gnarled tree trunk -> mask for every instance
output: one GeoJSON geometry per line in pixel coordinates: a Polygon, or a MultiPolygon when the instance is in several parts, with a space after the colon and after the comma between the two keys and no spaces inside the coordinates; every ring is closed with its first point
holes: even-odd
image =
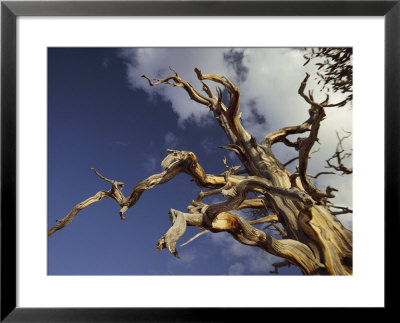
{"type": "MultiPolygon", "coordinates": [[[[352,233],[339,222],[331,210],[333,206],[328,200],[333,197],[334,188],[330,187],[323,191],[316,187],[307,173],[308,162],[313,145],[317,141],[320,125],[325,116],[324,108],[341,105],[343,103],[330,104],[328,95],[324,102],[315,102],[311,92],[307,95],[304,93],[309,75],[305,77],[299,88],[299,93],[310,106],[308,119],[299,125],[283,128],[268,135],[259,143],[245,130],[240,121],[240,91],[227,77],[203,73],[195,68],[196,77],[203,83],[204,95],[196,90],[190,83],[180,78],[176,72],[167,78],[152,80],[145,76],[151,86],[166,84],[183,88],[193,100],[207,107],[212,113],[226,134],[230,143],[224,148],[234,151],[242,163],[241,167],[230,167],[224,163],[227,169],[225,173],[217,175],[207,174],[197,160],[194,152],[169,150],[162,164],[164,172],[153,175],[139,183],[126,198],[122,193],[123,183],[107,179],[95,171],[102,179],[112,184],[111,190],[99,192],[94,196],[75,206],[69,214],[49,230],[49,236],[69,223],[81,209],[105,197],[114,199],[121,207],[120,216],[124,220],[124,213],[137,202],[143,192],[168,181],[178,174],[183,172],[191,176],[199,187],[208,190],[200,193],[196,200],[188,206],[187,212],[171,209],[170,214],[172,226],[158,242],[157,249],[167,248],[172,254],[179,257],[175,244],[185,231],[187,226],[195,226],[206,232],[227,232],[240,243],[260,248],[271,254],[286,259],[282,264],[294,264],[306,275],[352,275],[352,233]],[[298,167],[296,173],[290,173],[272,152],[271,147],[279,142],[298,150],[298,167]],[[234,211],[245,208],[260,210],[264,216],[256,220],[248,221],[234,211]],[[260,223],[270,223],[279,231],[281,238],[276,238],[253,226],[260,223]],[[222,90],[217,87],[217,95],[213,93],[205,81],[216,82],[229,93],[229,105],[222,103],[222,90]],[[203,197],[217,194],[228,196],[227,200],[208,205],[203,202],[203,197]],[[306,135],[293,142],[287,137],[294,134],[306,135]],[[256,193],[258,198],[247,198],[250,192],[256,193]]],[[[339,141],[335,156],[339,165],[334,167],[350,174],[352,170],[342,166],[342,152],[339,141]]],[[[352,212],[347,208],[342,212],[352,212]]]]}

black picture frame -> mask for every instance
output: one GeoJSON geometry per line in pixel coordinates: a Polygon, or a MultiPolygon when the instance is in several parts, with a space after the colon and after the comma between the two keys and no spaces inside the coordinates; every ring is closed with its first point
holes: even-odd
{"type": "MultiPolygon", "coordinates": [[[[197,308],[47,308],[17,308],[16,303],[17,296],[16,275],[17,270],[16,259],[16,192],[17,188],[16,173],[17,158],[16,153],[16,43],[17,39],[16,20],[18,16],[384,16],[385,22],[385,212],[385,308],[389,309],[392,305],[388,298],[390,286],[396,286],[397,278],[392,277],[388,285],[389,255],[394,254],[390,249],[395,247],[387,240],[398,233],[399,223],[399,131],[400,62],[400,1],[382,1],[143,1],[17,1],[2,1],[1,6],[1,296],[1,322],[87,322],[91,321],[108,322],[145,322],[235,321],[239,319],[243,308],[215,308],[211,309],[197,308]]],[[[254,308],[251,316],[266,315],[266,309],[254,308]]],[[[311,299],[309,307],[313,307],[311,299]]]]}

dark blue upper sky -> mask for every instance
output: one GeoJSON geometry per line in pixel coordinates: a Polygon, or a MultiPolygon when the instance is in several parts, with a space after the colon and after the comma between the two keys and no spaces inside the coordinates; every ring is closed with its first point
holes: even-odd
{"type": "MultiPolygon", "coordinates": [[[[187,122],[184,127],[178,125],[178,115],[172,111],[170,104],[160,100],[150,100],[145,92],[129,87],[126,77],[126,67],[116,48],[49,48],[48,56],[48,227],[54,226],[56,219],[64,218],[75,205],[101,190],[109,190],[109,184],[103,181],[91,171],[92,166],[107,178],[125,182],[124,192],[127,196],[136,184],[150,175],[162,171],[160,163],[166,154],[165,148],[194,151],[207,173],[220,173],[225,170],[221,160],[227,155],[229,164],[238,164],[227,152],[217,147],[228,143],[225,135],[215,122],[199,126],[194,122],[187,122]]],[[[182,259],[177,259],[166,250],[155,253],[156,242],[172,226],[167,213],[171,207],[183,211],[197,196],[199,189],[184,173],[169,182],[144,193],[138,203],[126,212],[127,220],[121,221],[118,214],[120,207],[114,200],[105,199],[88,207],[78,214],[70,225],[52,235],[48,241],[48,274],[53,275],[221,275],[234,274],[267,275],[272,268],[271,264],[280,260],[255,248],[242,245],[234,241],[228,234],[222,233],[204,235],[184,247],[177,247],[182,259]]],[[[179,242],[183,243],[200,230],[189,227],[179,242]]],[[[295,267],[280,269],[281,274],[300,274],[295,267]]]]}

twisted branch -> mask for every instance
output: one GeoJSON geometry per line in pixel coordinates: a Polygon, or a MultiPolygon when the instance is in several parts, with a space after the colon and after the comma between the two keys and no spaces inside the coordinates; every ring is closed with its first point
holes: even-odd
{"type": "Polygon", "coordinates": [[[351,136],[351,134],[349,131],[347,136],[342,136],[344,137],[340,138],[338,132],[336,133],[338,140],[338,144],[337,144],[335,153],[327,160],[326,161],[328,165],[329,166],[325,166],[325,168],[332,168],[343,173],[341,174],[344,175],[352,174],[353,170],[352,168],[349,168],[343,165],[343,159],[347,158],[351,156],[351,153],[345,153],[345,151],[343,147],[343,141],[351,136]],[[330,161],[333,159],[336,159],[337,165],[333,165],[330,161]]]}
{"type": "Polygon", "coordinates": [[[203,91],[208,95],[206,97],[202,95],[188,82],[179,77],[177,73],[173,70],[175,75],[169,76],[162,79],[154,79],[153,81],[145,75],[141,75],[148,81],[150,86],[156,86],[162,84],[166,84],[181,87],[185,89],[191,99],[203,105],[205,105],[213,112],[215,117],[227,135],[232,144],[239,142],[249,141],[251,137],[243,127],[240,122],[240,116],[238,113],[240,105],[240,91],[228,78],[213,74],[204,74],[196,67],[194,71],[197,77],[201,81],[203,91]],[[217,96],[213,93],[208,85],[204,81],[207,80],[223,85],[231,97],[227,108],[222,101],[222,91],[218,86],[217,91],[217,96]]]}

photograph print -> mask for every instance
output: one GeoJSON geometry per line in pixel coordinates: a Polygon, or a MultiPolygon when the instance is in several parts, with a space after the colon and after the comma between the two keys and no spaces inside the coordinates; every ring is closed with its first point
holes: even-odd
{"type": "Polygon", "coordinates": [[[352,275],[352,195],[352,105],[353,77],[352,48],[261,48],[257,47],[241,48],[174,47],[170,48],[73,48],[55,47],[48,50],[48,275],[352,275]]]}

